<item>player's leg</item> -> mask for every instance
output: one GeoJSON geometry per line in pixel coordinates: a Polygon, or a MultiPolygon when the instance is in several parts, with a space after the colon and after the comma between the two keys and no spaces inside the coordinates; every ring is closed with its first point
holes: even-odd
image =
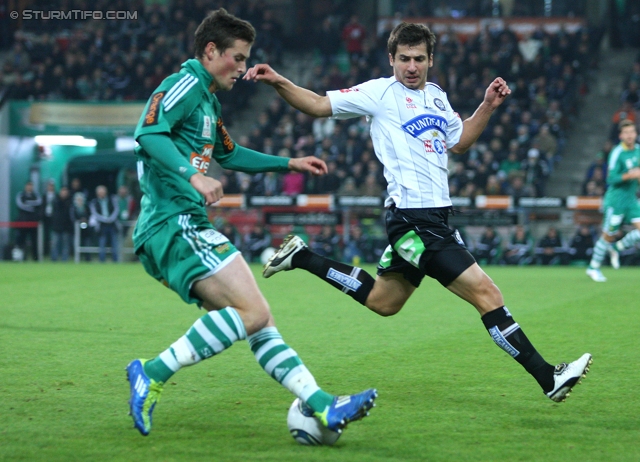
{"type": "Polygon", "coordinates": [[[640,240],[640,218],[636,221],[632,221],[632,224],[636,227],[622,238],[617,243],[616,241],[615,250],[620,251],[634,247],[640,240]]]}
{"type": "Polygon", "coordinates": [[[601,265],[607,253],[612,247],[612,245],[623,221],[624,214],[610,206],[606,206],[605,210],[602,228],[602,233],[600,237],[596,242],[594,246],[592,257],[585,273],[595,282],[604,282],[607,280],[600,270],[601,265]]]}
{"type": "Polygon", "coordinates": [[[101,226],[99,233],[98,241],[99,249],[99,261],[101,262],[105,262],[106,260],[106,247],[107,237],[106,226],[101,226]]]}
{"type": "Polygon", "coordinates": [[[157,357],[147,362],[136,360],[127,367],[132,392],[131,407],[135,425],[144,434],[148,434],[151,424],[151,415],[163,384],[178,370],[220,353],[237,341],[247,338],[260,365],[275,379],[307,403],[329,428],[338,430],[351,421],[364,417],[377,395],[374,389],[350,397],[346,404],[321,390],[293,349],[286,345],[275,327],[266,301],[260,292],[249,268],[237,251],[221,234],[211,229],[199,229],[190,222],[190,217],[184,216],[179,218],[181,229],[171,229],[172,223],[167,224],[168,231],[156,233],[144,246],[140,259],[148,272],[175,290],[186,302],[201,302],[204,307],[212,311],[203,316],[179,339],[157,357]],[[174,255],[180,259],[180,265],[167,264],[174,255]],[[154,261],[162,261],[167,268],[158,268],[154,261]]]}
{"type": "Polygon", "coordinates": [[[328,283],[337,289],[350,296],[355,300],[364,305],[366,300],[374,285],[375,281],[373,277],[360,268],[330,259],[319,255],[311,250],[300,237],[293,235],[288,235],[278,250],[264,266],[263,277],[268,278],[280,271],[287,271],[298,268],[306,270],[328,283]]]}
{"type": "MultiPolygon", "coordinates": [[[[555,367],[545,361],[532,344],[504,304],[504,299],[499,289],[477,263],[473,263],[453,281],[445,286],[452,292],[467,301],[475,307],[482,317],[483,324],[496,344],[514,358],[530,374],[534,377],[548,397],[555,401],[564,401],[573,386],[581,380],[588,371],[591,360],[591,354],[586,354],[577,360],[569,364],[563,363],[555,367]]],[[[453,260],[450,256],[440,255],[443,264],[453,260]]]]}
{"type": "Polygon", "coordinates": [[[195,284],[194,292],[205,301],[203,306],[208,309],[221,310],[235,309],[244,323],[249,344],[259,364],[271,377],[298,397],[331,429],[338,430],[350,422],[362,418],[373,405],[376,394],[375,390],[369,390],[357,395],[350,396],[348,401],[338,401],[338,397],[327,393],[319,388],[313,376],[293,349],[285,343],[276,327],[267,302],[261,293],[246,262],[240,255],[226,267],[214,276],[195,284]]]}
{"type": "Polygon", "coordinates": [[[619,253],[620,251],[634,247],[640,240],[640,205],[636,202],[634,202],[627,211],[626,216],[631,223],[635,228],[612,246],[610,253],[610,257],[612,257],[612,267],[614,259],[617,261],[617,267],[619,267],[619,253]]]}
{"type": "MultiPolygon", "coordinates": [[[[336,261],[313,252],[299,236],[289,235],[276,253],[272,256],[264,267],[263,276],[267,278],[281,271],[288,271],[294,269],[303,269],[315,275],[337,289],[350,296],[355,300],[381,316],[388,316],[396,314],[402,307],[416,287],[403,276],[403,269],[394,267],[389,269],[387,263],[383,274],[381,274],[379,265],[378,277],[375,279],[364,270],[359,267],[336,261]]],[[[380,261],[380,266],[391,261],[392,248],[388,247],[380,261]]],[[[400,264],[404,263],[399,257],[396,263],[400,264]]]]}

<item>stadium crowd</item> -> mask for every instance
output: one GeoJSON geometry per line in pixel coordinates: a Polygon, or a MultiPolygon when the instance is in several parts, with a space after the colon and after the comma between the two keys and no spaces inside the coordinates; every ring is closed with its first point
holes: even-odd
{"type": "MultiPolygon", "coordinates": [[[[192,38],[198,22],[208,11],[221,6],[254,24],[259,35],[252,51],[252,62],[268,61],[287,70],[287,54],[297,42],[304,41],[313,52],[313,65],[303,85],[321,94],[328,90],[347,87],[391,73],[385,44],[393,21],[378,32],[349,11],[336,9],[319,21],[311,37],[306,29],[304,37],[287,37],[276,13],[265,2],[239,0],[220,2],[190,0],[168,7],[159,2],[67,0],[64,9],[137,11],[136,19],[113,21],[69,20],[25,21],[4,45],[10,44],[0,69],[0,95],[1,99],[108,101],[145,101],[163,78],[179,69],[175,66],[192,56],[192,38]]],[[[447,91],[452,107],[466,119],[480,102],[488,82],[499,74],[509,82],[513,91],[508,103],[502,106],[476,144],[464,156],[450,158],[450,195],[473,198],[479,194],[543,197],[548,179],[561,158],[567,134],[579,108],[579,99],[587,90],[586,73],[594,66],[601,35],[585,28],[575,31],[562,30],[552,34],[540,28],[527,35],[518,36],[512,31],[486,28],[477,35],[464,37],[451,31],[438,35],[436,60],[429,72],[429,80],[447,91]]],[[[329,174],[315,179],[300,173],[248,175],[224,170],[222,179],[226,193],[272,195],[305,193],[384,196],[386,185],[381,167],[374,154],[366,120],[313,119],[291,108],[276,97],[256,117],[250,132],[236,137],[241,145],[273,155],[292,157],[315,155],[327,161],[329,174]]],[[[466,7],[467,15],[490,15],[496,12],[483,10],[490,2],[427,2],[419,8],[415,1],[400,1],[396,4],[403,16],[452,16],[466,7]]],[[[376,240],[354,225],[348,238],[334,247],[349,260],[376,261],[376,240]]],[[[257,87],[240,79],[232,92],[218,92],[227,125],[232,126],[240,108],[247,108],[257,87]]],[[[631,117],[640,104],[640,62],[635,64],[624,90],[620,117],[631,117]]],[[[588,195],[603,194],[609,142],[589,170],[582,193],[588,195]]],[[[255,259],[270,240],[256,229],[238,236],[238,244],[255,259]]],[[[509,243],[494,260],[502,263],[543,262],[533,245],[531,255],[513,260],[509,243]]],[[[326,229],[311,241],[317,251],[336,239],[335,229],[326,229]]],[[[560,14],[581,14],[579,3],[553,2],[560,14]]],[[[536,15],[544,12],[517,9],[511,15],[536,15]]],[[[34,2],[30,8],[46,10],[46,3],[34,2]]],[[[473,251],[482,252],[480,240],[473,251]]],[[[93,193],[84,196],[88,205],[93,193]]]]}
{"type": "MultiPolygon", "coordinates": [[[[515,196],[544,196],[546,183],[562,154],[566,133],[577,110],[580,95],[586,91],[585,78],[599,41],[597,34],[589,34],[585,28],[573,33],[563,30],[553,35],[541,29],[521,37],[510,31],[485,28],[478,36],[463,37],[450,32],[438,36],[438,57],[428,79],[447,90],[451,104],[464,120],[481,100],[488,81],[499,74],[512,84],[513,93],[509,103],[495,117],[477,144],[462,157],[451,158],[451,195],[470,197],[480,194],[509,194],[515,196]]],[[[68,100],[109,101],[146,100],[156,86],[192,54],[192,36],[200,18],[223,2],[186,1],[169,8],[142,2],[69,0],[67,9],[137,11],[137,19],[110,21],[68,20],[24,21],[0,70],[0,82],[6,91],[5,98],[35,100],[68,100]]],[[[314,154],[328,162],[330,174],[320,179],[306,178],[301,174],[247,176],[225,172],[226,191],[265,195],[313,193],[381,195],[385,188],[384,176],[371,148],[366,120],[314,120],[289,108],[277,98],[257,117],[250,133],[236,140],[242,145],[275,155],[292,157],[314,154]]],[[[362,24],[357,15],[329,14],[319,24],[312,41],[317,62],[304,85],[321,94],[330,89],[346,88],[368,79],[390,75],[385,41],[393,21],[378,34],[362,24]]],[[[285,38],[282,25],[265,2],[233,1],[223,3],[230,12],[251,21],[259,32],[251,60],[283,64],[283,53],[294,40],[285,38]]],[[[239,108],[246,108],[257,87],[240,79],[233,92],[219,93],[226,124],[231,126],[239,108]]],[[[420,11],[414,2],[398,2],[407,15],[446,14],[440,2],[431,2],[420,11]]],[[[472,14],[484,14],[479,2],[457,2],[472,14]]]]}

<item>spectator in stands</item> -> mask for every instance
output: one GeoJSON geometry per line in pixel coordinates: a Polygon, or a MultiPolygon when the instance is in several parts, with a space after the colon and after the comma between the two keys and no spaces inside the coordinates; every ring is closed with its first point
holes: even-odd
{"type": "Polygon", "coordinates": [[[99,259],[101,263],[106,261],[107,240],[108,241],[113,261],[118,261],[119,248],[118,227],[119,206],[117,196],[109,196],[107,187],[103,185],[99,185],[96,189],[96,197],[91,201],[89,206],[90,212],[89,222],[98,238],[99,254],[99,259]]]}
{"type": "Polygon", "coordinates": [[[126,238],[130,226],[130,222],[136,218],[135,214],[136,212],[136,203],[127,186],[123,184],[118,188],[117,197],[119,213],[118,218],[119,227],[122,237],[126,238]]]}
{"type": "Polygon", "coordinates": [[[597,196],[601,197],[604,193],[606,188],[605,178],[603,175],[603,169],[594,169],[591,178],[584,183],[583,187],[582,194],[586,196],[597,196]]]}
{"type": "Polygon", "coordinates": [[[349,21],[342,30],[342,39],[344,42],[346,50],[350,57],[351,61],[356,61],[362,57],[363,45],[366,35],[366,30],[359,20],[358,16],[354,14],[351,17],[349,21]]]}
{"type": "Polygon", "coordinates": [[[635,81],[630,81],[621,95],[621,103],[629,103],[635,109],[640,109],[640,96],[639,83],[635,81]]]}
{"type": "Polygon", "coordinates": [[[221,231],[229,240],[236,248],[242,248],[242,237],[235,226],[231,222],[226,221],[221,228],[221,231]]]}
{"type": "Polygon", "coordinates": [[[546,183],[550,170],[546,159],[541,158],[539,149],[534,148],[528,149],[527,157],[527,161],[524,163],[523,168],[525,175],[525,183],[529,186],[533,188],[535,197],[542,197],[545,195],[546,183]]]}
{"type": "Polygon", "coordinates": [[[324,225],[322,228],[321,234],[314,236],[308,246],[314,251],[320,255],[328,258],[337,259],[339,255],[340,247],[339,247],[341,239],[339,235],[335,232],[335,228],[330,225],[324,225]]]}
{"type": "Polygon", "coordinates": [[[486,195],[502,195],[504,192],[502,185],[499,180],[497,175],[490,175],[487,179],[486,187],[484,191],[486,195]]]}
{"type": "Polygon", "coordinates": [[[594,162],[591,163],[588,168],[585,177],[585,183],[593,178],[595,170],[601,170],[601,178],[606,179],[608,171],[608,166],[607,161],[613,145],[610,140],[606,140],[601,150],[596,154],[594,162]]]}
{"type": "Polygon", "coordinates": [[[32,255],[34,261],[38,261],[37,227],[28,226],[31,224],[37,224],[40,220],[41,215],[40,210],[42,203],[42,198],[34,189],[33,181],[26,181],[24,188],[16,197],[16,203],[18,210],[17,221],[22,222],[27,226],[17,228],[16,246],[21,249],[26,260],[27,253],[27,245],[30,246],[32,255]]]}
{"type": "Polygon", "coordinates": [[[523,225],[517,225],[509,240],[504,253],[504,260],[507,265],[528,265],[532,263],[533,257],[534,242],[530,234],[523,225]]]}
{"type": "Polygon", "coordinates": [[[564,245],[560,234],[556,227],[550,226],[545,234],[538,243],[535,249],[537,263],[543,265],[553,265],[566,264],[568,259],[568,252],[564,245]]]}
{"type": "Polygon", "coordinates": [[[43,253],[46,257],[50,255],[51,244],[52,222],[54,208],[54,204],[57,198],[57,194],[55,188],[55,183],[53,180],[49,180],[46,184],[46,190],[42,197],[41,217],[43,226],[43,253]]]}
{"type": "Polygon", "coordinates": [[[73,199],[75,202],[75,197],[76,193],[80,193],[84,196],[85,200],[88,196],[87,190],[82,187],[82,183],[80,178],[78,177],[73,177],[70,184],[70,195],[73,199]]]}
{"type": "Polygon", "coordinates": [[[356,183],[356,179],[352,176],[348,176],[343,182],[340,188],[337,193],[338,195],[349,196],[355,196],[359,194],[358,186],[357,188],[356,183]]]}
{"type": "Polygon", "coordinates": [[[502,254],[502,239],[493,226],[487,226],[474,247],[474,256],[479,263],[480,264],[499,264],[502,254]]]}
{"type": "Polygon", "coordinates": [[[361,227],[357,225],[352,225],[349,230],[349,235],[344,244],[342,261],[355,265],[357,265],[363,262],[370,262],[372,261],[370,253],[370,245],[368,237],[363,233],[361,227]]]}
{"type": "Polygon", "coordinates": [[[323,21],[319,32],[316,37],[316,46],[320,53],[324,66],[328,66],[334,62],[340,49],[341,43],[339,34],[337,30],[334,26],[334,22],[330,16],[327,16],[323,21]]]}
{"type": "Polygon", "coordinates": [[[499,170],[506,178],[510,178],[513,174],[518,172],[522,172],[522,161],[519,157],[518,146],[517,141],[513,140],[510,144],[510,148],[506,159],[501,162],[499,170]]]}
{"type": "Polygon", "coordinates": [[[385,190],[379,182],[377,177],[376,177],[375,173],[369,173],[365,178],[364,182],[358,189],[358,194],[364,196],[371,196],[380,197],[385,190]]]}
{"type": "Polygon", "coordinates": [[[593,248],[595,244],[595,240],[594,235],[589,226],[583,224],[579,226],[569,245],[569,254],[570,252],[572,262],[578,262],[582,263],[586,266],[590,260],[593,252],[593,248]]]}
{"type": "Polygon", "coordinates": [[[296,195],[304,193],[305,183],[305,177],[304,173],[291,171],[284,174],[282,181],[282,193],[286,195],[296,195]]]}
{"type": "Polygon", "coordinates": [[[548,124],[542,124],[538,133],[533,139],[532,142],[537,147],[546,160],[548,165],[551,167],[559,161],[558,152],[558,142],[555,136],[550,132],[550,128],[548,124]]]}
{"type": "Polygon", "coordinates": [[[52,230],[51,237],[51,261],[67,261],[70,254],[71,245],[74,228],[72,217],[72,201],[69,190],[66,186],[62,186],[59,191],[55,199],[53,206],[51,226],[52,230]]]}
{"type": "Polygon", "coordinates": [[[327,162],[328,173],[321,177],[315,178],[315,189],[318,194],[330,194],[335,193],[339,190],[341,182],[338,172],[337,166],[336,162],[331,160],[327,162]]]}
{"type": "Polygon", "coordinates": [[[637,119],[636,112],[631,103],[627,102],[623,102],[620,108],[613,114],[612,118],[612,122],[610,130],[609,138],[614,144],[619,142],[618,134],[619,136],[619,124],[624,120],[630,120],[635,124],[637,119]]]}
{"type": "Polygon", "coordinates": [[[246,255],[246,260],[249,262],[259,262],[261,254],[271,245],[271,237],[263,225],[255,223],[251,231],[244,236],[243,254],[246,255]]]}
{"type": "Polygon", "coordinates": [[[534,197],[535,193],[532,187],[524,182],[524,174],[513,174],[509,180],[508,184],[505,189],[506,194],[513,197],[514,202],[517,203],[521,197],[534,197]]]}

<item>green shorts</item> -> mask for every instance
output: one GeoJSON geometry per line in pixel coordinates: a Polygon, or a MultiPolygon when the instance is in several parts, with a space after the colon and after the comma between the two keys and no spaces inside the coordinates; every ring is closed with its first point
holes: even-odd
{"type": "Polygon", "coordinates": [[[618,204],[614,205],[604,204],[604,217],[602,231],[608,235],[612,236],[617,234],[623,223],[637,223],[640,219],[640,205],[635,201],[622,205],[618,204]]]}
{"type": "Polygon", "coordinates": [[[176,215],[163,223],[160,227],[138,250],[138,256],[146,271],[152,276],[166,286],[172,289],[187,303],[196,303],[200,306],[203,302],[191,290],[193,284],[214,274],[231,262],[240,253],[233,244],[222,234],[213,227],[205,216],[188,215],[176,215]]]}

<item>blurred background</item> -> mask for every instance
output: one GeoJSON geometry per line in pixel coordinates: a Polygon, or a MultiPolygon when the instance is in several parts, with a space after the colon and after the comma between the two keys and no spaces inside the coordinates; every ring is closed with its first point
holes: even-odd
{"type": "MultiPolygon", "coordinates": [[[[252,23],[258,32],[249,65],[264,61],[295,82],[320,93],[391,75],[386,44],[389,32],[401,20],[426,23],[437,35],[435,59],[428,78],[447,91],[451,104],[464,120],[482,100],[487,85],[498,75],[508,81],[513,95],[497,110],[479,141],[463,156],[450,156],[450,188],[457,213],[450,219],[478,260],[486,264],[521,265],[586,265],[600,230],[600,204],[606,188],[607,155],[618,142],[616,124],[623,119],[635,120],[640,104],[640,2],[629,0],[234,0],[45,1],[5,0],[0,6],[0,258],[7,260],[106,260],[90,215],[98,186],[104,186],[118,209],[118,246],[107,251],[121,260],[132,260],[130,236],[139,208],[140,195],[135,165],[133,131],[148,97],[164,78],[180,69],[180,64],[193,56],[193,32],[208,12],[220,7],[252,23]]],[[[226,197],[210,211],[210,220],[240,248],[248,260],[258,262],[291,231],[300,234],[317,252],[350,262],[377,262],[386,245],[383,216],[386,182],[372,148],[367,120],[313,119],[286,106],[270,87],[239,81],[231,91],[217,93],[228,130],[238,144],[269,154],[286,157],[315,155],[327,161],[330,174],[316,179],[299,173],[250,175],[227,171],[212,163],[208,174],[223,181],[226,197]]],[[[622,265],[639,265],[636,248],[623,252],[622,265]]]]}

